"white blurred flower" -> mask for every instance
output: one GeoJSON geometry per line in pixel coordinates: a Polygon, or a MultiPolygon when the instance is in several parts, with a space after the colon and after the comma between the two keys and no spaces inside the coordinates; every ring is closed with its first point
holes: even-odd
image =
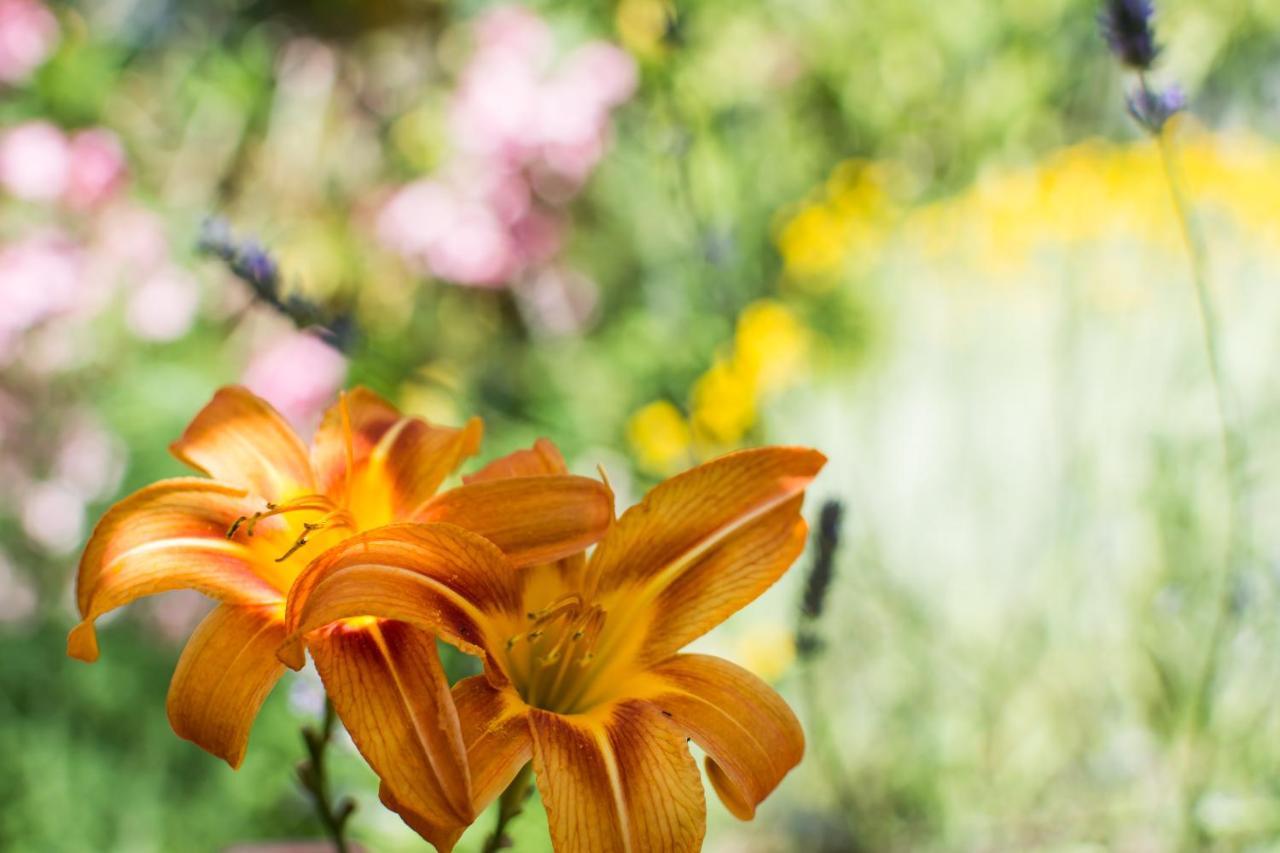
{"type": "Polygon", "coordinates": [[[67,139],[60,129],[46,121],[30,121],[6,131],[0,138],[0,186],[14,196],[23,200],[49,202],[58,199],[67,188],[70,177],[70,149],[67,139]]]}
{"type": "Polygon", "coordinates": [[[185,335],[193,324],[199,305],[199,287],[193,276],[178,267],[165,267],[147,278],[129,295],[126,310],[126,322],[130,330],[140,339],[154,341],[173,341],[185,335]]]}
{"type": "Polygon", "coordinates": [[[107,497],[116,491],[124,470],[124,453],[120,441],[93,418],[79,417],[64,434],[54,461],[53,472],[56,480],[71,487],[86,502],[107,497]]]}
{"type": "Polygon", "coordinates": [[[21,522],[25,533],[34,542],[53,554],[66,554],[74,550],[80,545],[86,521],[85,502],[77,490],[67,483],[55,480],[31,484],[20,498],[21,504],[21,522]]]}

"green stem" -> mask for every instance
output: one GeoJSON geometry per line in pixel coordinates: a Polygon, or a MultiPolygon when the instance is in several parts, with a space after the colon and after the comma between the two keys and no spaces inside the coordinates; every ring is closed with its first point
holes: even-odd
{"type": "Polygon", "coordinates": [[[346,837],[346,824],[355,807],[354,803],[349,797],[334,801],[330,787],[327,772],[327,748],[331,741],[336,722],[336,714],[331,702],[326,698],[322,727],[319,731],[308,725],[302,732],[309,758],[298,765],[297,773],[300,784],[311,794],[319,819],[333,842],[336,853],[349,853],[350,847],[346,837]]]}
{"type": "Polygon", "coordinates": [[[532,779],[531,764],[526,764],[503,792],[499,799],[498,812],[494,829],[482,849],[482,853],[493,853],[511,846],[511,841],[505,832],[511,821],[521,813],[531,789],[532,779]]]}
{"type": "MultiPolygon", "coordinates": [[[[1170,136],[1166,129],[1155,135],[1183,241],[1189,257],[1203,340],[1215,393],[1228,493],[1228,533],[1227,550],[1205,656],[1194,685],[1188,719],[1187,762],[1195,763],[1195,740],[1208,726],[1212,714],[1213,688],[1217,678],[1222,648],[1228,637],[1234,611],[1233,602],[1236,574],[1242,550],[1241,527],[1244,486],[1243,472],[1246,449],[1233,422],[1219,339],[1217,318],[1209,285],[1205,247],[1194,223],[1170,136]]],[[[1189,777],[1183,811],[1189,820],[1203,775],[1188,768],[1189,777]]]]}
{"type": "Polygon", "coordinates": [[[836,804],[847,826],[851,840],[857,838],[858,830],[856,812],[856,798],[840,757],[841,753],[829,726],[827,717],[823,711],[819,697],[815,663],[811,660],[801,662],[800,672],[805,708],[809,723],[808,730],[814,741],[814,746],[828,784],[836,799],[836,804]]]}

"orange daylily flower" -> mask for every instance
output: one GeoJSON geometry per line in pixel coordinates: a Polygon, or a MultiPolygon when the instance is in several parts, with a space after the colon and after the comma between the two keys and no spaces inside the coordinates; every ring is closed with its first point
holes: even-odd
{"type": "MultiPolygon", "coordinates": [[[[593,553],[516,571],[492,543],[452,525],[395,526],[359,536],[332,549],[305,570],[289,596],[282,660],[296,668],[303,664],[301,640],[319,632],[341,637],[352,618],[376,617],[430,632],[485,661],[485,674],[463,680],[452,688],[452,704],[438,693],[422,701],[414,736],[447,728],[467,752],[466,772],[433,778],[453,802],[469,796],[476,815],[504,789],[527,762],[532,761],[557,851],[696,850],[705,832],[705,807],[700,776],[685,743],[689,737],[706,751],[709,781],[732,813],[746,820],[802,756],[804,741],[799,722],[783,700],[760,679],[726,660],[679,651],[772,586],[803,550],[806,528],[800,512],[804,491],[826,461],[817,451],[799,448],[767,448],[733,453],[664,482],[612,526],[593,553]]],[[[394,769],[382,775],[382,800],[429,841],[447,852],[465,827],[447,811],[430,808],[407,775],[394,769]]],[[[546,442],[491,465],[470,480],[474,485],[565,469],[556,449],[546,442]]]]}
{"type": "MultiPolygon", "coordinates": [[[[326,414],[309,450],[276,410],[244,388],[222,388],[170,448],[176,456],[210,478],[186,477],[156,482],[123,499],[104,515],[88,542],[79,567],[76,598],[82,619],[68,637],[68,654],[92,663],[99,655],[94,619],[137,598],[180,588],[196,589],[220,602],[195,630],[178,662],[168,696],[168,714],[174,731],[237,768],[243,759],[251,725],[266,695],[284,671],[276,655],[286,636],[284,619],[287,591],[308,563],[328,549],[361,533],[398,521],[449,521],[466,526],[503,547],[516,564],[534,564],[580,550],[596,540],[612,520],[612,494],[595,480],[560,475],[516,478],[495,486],[461,486],[436,495],[443,480],[477,448],[483,427],[475,418],[462,428],[443,428],[406,416],[365,388],[346,394],[326,414]]],[[[400,672],[447,687],[432,637],[417,634],[400,641],[406,627],[369,621],[347,627],[345,646],[330,648],[317,638],[332,683],[354,678],[389,704],[405,701],[398,693],[400,672]]],[[[354,734],[363,720],[346,720],[354,734]]]]}

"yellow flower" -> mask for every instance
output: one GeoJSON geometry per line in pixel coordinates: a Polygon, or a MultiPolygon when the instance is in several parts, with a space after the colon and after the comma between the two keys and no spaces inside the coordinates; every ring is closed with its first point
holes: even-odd
{"type": "Polygon", "coordinates": [[[692,411],[691,418],[697,439],[715,446],[729,446],[737,443],[757,421],[757,387],[755,375],[736,359],[720,357],[696,383],[692,392],[692,411]]]}
{"type": "Polygon", "coordinates": [[[778,238],[778,244],[787,272],[795,277],[812,277],[828,275],[838,272],[843,263],[847,247],[847,236],[844,221],[837,212],[824,204],[806,207],[784,224],[778,238]]]}
{"type": "Polygon", "coordinates": [[[747,306],[739,316],[735,341],[734,355],[742,370],[754,377],[758,392],[766,394],[780,390],[790,385],[807,360],[809,338],[808,331],[788,308],[774,300],[760,300],[747,306]]]}
{"type": "MultiPolygon", "coordinates": [[[[307,565],[330,548],[362,532],[400,521],[448,521],[483,533],[519,563],[538,563],[580,550],[598,538],[612,518],[612,497],[599,482],[560,474],[462,486],[436,495],[441,482],[478,447],[482,426],[477,419],[458,430],[407,417],[369,391],[357,388],[328,411],[309,450],[277,412],[244,388],[225,388],[199,413],[171,449],[178,458],[209,478],[186,477],[156,482],[123,499],[104,515],[86,546],[77,577],[77,601],[82,620],[68,637],[68,654],[91,663],[99,656],[94,620],[142,596],[183,588],[195,589],[221,602],[195,631],[182,654],[170,688],[167,711],[175,732],[235,766],[241,764],[256,711],[283,671],[275,653],[285,639],[285,595],[307,565]]],[[[435,677],[445,686],[433,640],[411,636],[392,652],[386,638],[401,633],[398,627],[368,622],[349,626],[343,647],[312,637],[317,666],[330,691],[357,682],[366,695],[394,705],[401,695],[394,685],[399,667],[412,666],[416,677],[435,677]]],[[[357,745],[369,742],[364,717],[336,703],[357,745]]],[[[424,756],[407,749],[395,753],[394,760],[423,773],[431,767],[424,756]]],[[[376,768],[387,756],[366,754],[376,768]]],[[[469,802],[451,804],[463,816],[469,802]]]]}
{"type": "Polygon", "coordinates": [[[644,469],[660,473],[668,473],[687,464],[691,446],[691,432],[683,415],[677,407],[668,401],[654,401],[641,408],[630,419],[627,429],[629,442],[636,452],[638,464],[644,469]]]}
{"type": "MultiPolygon", "coordinates": [[[[689,851],[699,850],[706,825],[700,774],[685,744],[690,738],[707,753],[707,777],[731,813],[746,820],[803,755],[803,732],[786,703],[761,680],[726,660],[679,652],[774,584],[803,550],[806,528],[800,512],[804,491],[826,461],[819,452],[800,448],[764,448],[728,455],[664,482],[614,524],[593,553],[517,572],[488,541],[452,525],[399,525],[356,537],[331,550],[308,567],[290,592],[286,621],[291,640],[328,633],[330,648],[345,647],[351,618],[374,617],[398,629],[386,644],[392,655],[404,636],[435,635],[484,660],[485,674],[462,680],[446,695],[431,678],[425,691],[415,669],[405,665],[400,689],[418,698],[412,719],[383,719],[386,738],[430,740],[442,753],[436,774],[425,776],[395,760],[380,767],[383,801],[439,849],[450,850],[467,823],[436,804],[469,798],[477,814],[507,786],[526,763],[532,761],[555,848],[562,853],[608,850],[689,851]]],[[[470,482],[501,482],[500,478],[564,470],[555,448],[545,444],[497,462],[470,482]]],[[[372,704],[354,677],[341,692],[329,691],[336,704],[372,704]]],[[[286,645],[281,657],[296,668],[304,662],[300,645],[286,645]]]]}

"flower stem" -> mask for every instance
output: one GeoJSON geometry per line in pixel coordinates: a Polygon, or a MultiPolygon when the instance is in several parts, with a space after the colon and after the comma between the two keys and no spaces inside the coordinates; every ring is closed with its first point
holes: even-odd
{"type": "MultiPolygon", "coordinates": [[[[1233,604],[1236,578],[1242,551],[1242,529],[1246,448],[1233,420],[1219,341],[1217,318],[1208,279],[1205,247],[1193,220],[1169,131],[1163,128],[1156,136],[1162,163],[1182,237],[1189,258],[1204,345],[1215,393],[1228,495],[1228,534],[1226,555],[1204,659],[1193,686],[1187,724],[1187,760],[1194,763],[1193,747],[1196,736],[1208,726],[1212,714],[1213,690],[1217,678],[1222,648],[1228,637],[1234,610],[1233,604]]],[[[1184,808],[1189,814],[1200,786],[1199,781],[1189,781],[1184,808]]],[[[1194,778],[1202,778],[1205,771],[1202,767],[1194,778]]]]}
{"type": "Polygon", "coordinates": [[[331,702],[326,698],[322,727],[318,730],[312,726],[303,727],[302,734],[309,758],[299,763],[297,773],[299,784],[311,794],[319,819],[333,842],[336,853],[350,853],[351,848],[346,838],[346,824],[355,808],[355,802],[346,796],[335,801],[331,793],[327,771],[327,749],[331,741],[336,721],[336,714],[331,702]]]}
{"type": "Polygon", "coordinates": [[[532,779],[531,764],[526,764],[502,793],[499,799],[498,812],[494,829],[482,849],[482,853],[493,853],[512,846],[511,840],[506,833],[509,823],[521,813],[530,792],[532,779]]]}
{"type": "Polygon", "coordinates": [[[846,773],[839,746],[830,727],[820,699],[818,681],[814,661],[810,660],[802,663],[800,667],[801,684],[810,734],[813,738],[821,767],[848,831],[850,839],[856,838],[860,828],[857,824],[857,797],[846,773]]]}

